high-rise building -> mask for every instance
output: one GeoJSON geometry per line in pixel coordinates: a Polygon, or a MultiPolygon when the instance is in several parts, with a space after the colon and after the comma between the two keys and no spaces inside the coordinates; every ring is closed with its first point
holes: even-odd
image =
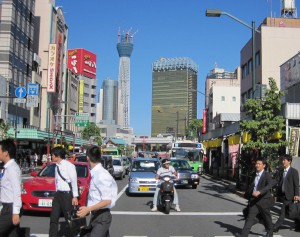
{"type": "Polygon", "coordinates": [[[152,120],[151,135],[156,136],[159,134],[168,134],[175,135],[175,137],[185,137],[186,129],[192,119],[196,119],[197,115],[197,80],[198,66],[191,58],[162,58],[154,62],[152,66],[152,120]]]}
{"type": "Polygon", "coordinates": [[[95,54],[84,49],[69,49],[68,52],[68,69],[78,76],[79,82],[79,97],[78,112],[83,113],[89,113],[89,121],[95,123],[96,121],[96,89],[97,85],[96,72],[96,56],[95,54]]]}
{"type": "Polygon", "coordinates": [[[35,9],[35,22],[36,30],[34,34],[34,52],[40,57],[41,61],[42,76],[40,93],[41,99],[41,112],[40,129],[50,129],[50,131],[59,130],[59,131],[64,130],[63,117],[65,114],[66,101],[64,101],[66,77],[67,55],[68,26],[66,24],[62,7],[55,7],[55,0],[36,0],[35,9]]]}
{"type": "MultiPolygon", "coordinates": [[[[0,46],[1,50],[0,65],[0,73],[6,80],[6,96],[14,97],[16,88],[18,87],[22,87],[26,88],[28,83],[31,83],[32,73],[33,49],[34,28],[35,16],[35,0],[31,0],[25,1],[21,0],[7,1],[9,0],[0,1],[0,46]]],[[[25,103],[14,103],[12,98],[7,99],[3,106],[5,106],[5,113],[1,115],[3,119],[11,124],[30,125],[30,112],[25,103]]]]}
{"type": "Polygon", "coordinates": [[[119,98],[118,115],[118,124],[121,128],[130,130],[130,59],[133,49],[133,34],[131,35],[129,31],[125,33],[127,34],[122,34],[118,33],[118,39],[117,48],[119,56],[119,74],[118,79],[119,89],[119,93],[118,100],[119,98]]]}

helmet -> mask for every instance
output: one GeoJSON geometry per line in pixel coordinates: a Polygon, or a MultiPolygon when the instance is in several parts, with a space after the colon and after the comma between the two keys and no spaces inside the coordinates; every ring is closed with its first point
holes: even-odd
{"type": "Polygon", "coordinates": [[[170,161],[167,159],[163,159],[162,162],[163,166],[165,164],[170,164],[170,161]]]}

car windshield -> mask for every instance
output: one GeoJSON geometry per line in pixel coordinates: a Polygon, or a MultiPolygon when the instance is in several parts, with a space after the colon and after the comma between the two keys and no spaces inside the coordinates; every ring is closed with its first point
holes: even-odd
{"type": "Polygon", "coordinates": [[[176,149],[172,151],[172,157],[187,159],[188,161],[197,162],[202,162],[203,157],[202,156],[200,152],[200,150],[194,150],[180,149],[176,149]]]}
{"type": "Polygon", "coordinates": [[[156,161],[151,161],[147,160],[143,161],[142,160],[140,161],[134,161],[132,165],[132,172],[150,172],[157,171],[158,167],[159,167],[159,163],[156,161]]]}
{"type": "Polygon", "coordinates": [[[175,161],[171,161],[171,165],[176,169],[174,170],[190,170],[191,168],[191,167],[187,161],[181,160],[173,160],[175,161]]]}
{"type": "Polygon", "coordinates": [[[75,161],[82,162],[87,162],[87,160],[86,156],[79,156],[75,158],[75,161]]]}
{"type": "MultiPolygon", "coordinates": [[[[56,164],[53,164],[46,166],[39,174],[38,176],[41,177],[55,177],[55,170],[56,164]]],[[[84,165],[79,165],[75,164],[76,171],[77,173],[77,177],[80,178],[84,178],[88,176],[88,167],[84,165]]]]}
{"type": "Polygon", "coordinates": [[[113,161],[113,165],[121,166],[121,161],[119,160],[114,159],[113,161]]]}

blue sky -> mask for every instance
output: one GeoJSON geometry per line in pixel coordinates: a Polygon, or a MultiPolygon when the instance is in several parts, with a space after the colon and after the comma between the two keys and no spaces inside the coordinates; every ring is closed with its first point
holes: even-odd
{"type": "MultiPolygon", "coordinates": [[[[218,9],[231,14],[250,25],[253,19],[258,27],[265,18],[270,16],[280,17],[280,0],[155,0],[56,0],[56,6],[62,6],[65,13],[65,17],[69,30],[68,48],[84,48],[97,54],[97,77],[99,90],[104,79],[109,78],[118,80],[118,71],[119,59],[116,47],[118,29],[125,30],[132,28],[131,34],[138,30],[134,37],[134,48],[131,58],[131,79],[130,124],[136,135],[151,135],[152,64],[161,57],[169,58],[178,57],[188,57],[194,60],[198,65],[198,90],[204,92],[206,76],[215,65],[228,71],[234,71],[240,61],[240,50],[251,37],[251,30],[227,16],[223,16],[219,18],[205,17],[205,9],[218,9]]],[[[202,110],[204,106],[204,96],[198,94],[197,108],[198,112],[197,117],[202,119],[202,110]]],[[[300,0],[295,4],[300,11],[300,0]]]]}

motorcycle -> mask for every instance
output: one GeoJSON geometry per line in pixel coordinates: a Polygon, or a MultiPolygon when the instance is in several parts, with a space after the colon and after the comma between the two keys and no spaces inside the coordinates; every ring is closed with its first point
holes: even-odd
{"type": "Polygon", "coordinates": [[[160,203],[164,210],[166,214],[169,214],[171,207],[173,203],[174,197],[174,185],[172,181],[175,178],[171,176],[164,176],[159,178],[164,182],[161,183],[160,190],[160,203]]]}

